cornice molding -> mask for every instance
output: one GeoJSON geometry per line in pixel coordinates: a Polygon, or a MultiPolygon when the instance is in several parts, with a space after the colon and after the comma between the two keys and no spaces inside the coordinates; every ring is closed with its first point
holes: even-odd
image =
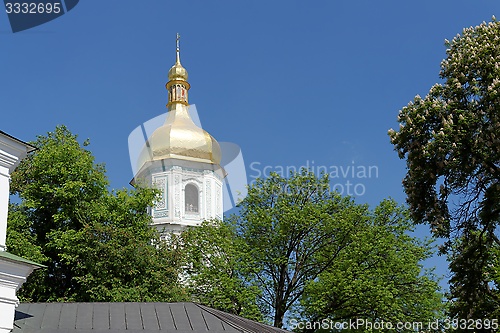
{"type": "Polygon", "coordinates": [[[0,165],[8,168],[11,173],[19,163],[27,154],[29,152],[34,150],[34,147],[30,145],[12,137],[0,131],[0,165]]]}
{"type": "Polygon", "coordinates": [[[17,166],[17,165],[20,160],[20,158],[16,156],[9,154],[4,150],[1,148],[3,148],[0,144],[0,166],[2,166],[7,168],[12,172],[14,167],[17,166]]]}

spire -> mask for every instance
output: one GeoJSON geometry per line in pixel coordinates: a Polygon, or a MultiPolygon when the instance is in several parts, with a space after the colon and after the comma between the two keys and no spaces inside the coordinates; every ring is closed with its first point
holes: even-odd
{"type": "Polygon", "coordinates": [[[179,44],[180,36],[177,32],[176,39],[176,62],[171,68],[168,73],[169,80],[166,85],[169,95],[167,107],[171,109],[173,105],[177,104],[181,104],[188,105],[188,91],[190,87],[189,83],[187,82],[188,76],[187,70],[181,65],[180,58],[180,48],[179,44]]]}
{"type": "Polygon", "coordinates": [[[180,66],[180,48],[179,44],[180,40],[180,36],[179,33],[177,33],[176,38],[176,64],[179,64],[180,66]]]}

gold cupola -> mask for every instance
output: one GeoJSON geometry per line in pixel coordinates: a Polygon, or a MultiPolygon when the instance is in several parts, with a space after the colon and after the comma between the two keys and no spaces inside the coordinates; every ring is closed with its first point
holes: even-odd
{"type": "Polygon", "coordinates": [[[221,151],[219,143],[207,132],[195,124],[189,115],[188,92],[190,86],[187,81],[188,75],[186,70],[181,64],[180,60],[179,35],[177,35],[176,61],[169,71],[168,76],[169,80],[166,84],[166,88],[168,92],[167,117],[165,123],[154,131],[146,143],[140,154],[137,166],[139,171],[146,163],[168,159],[175,159],[212,164],[219,167],[221,160],[221,151]]]}
{"type": "Polygon", "coordinates": [[[179,38],[179,34],[177,37],[176,62],[171,68],[168,73],[168,77],[169,81],[173,81],[177,80],[182,81],[186,81],[187,83],[188,78],[188,74],[186,69],[181,65],[180,59],[179,38]]]}

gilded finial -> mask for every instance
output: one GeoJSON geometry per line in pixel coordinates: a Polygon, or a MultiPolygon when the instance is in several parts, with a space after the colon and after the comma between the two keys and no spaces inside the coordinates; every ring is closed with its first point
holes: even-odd
{"type": "Polygon", "coordinates": [[[176,63],[179,63],[180,65],[180,48],[179,44],[180,40],[180,35],[178,32],[176,35],[176,63]]]}
{"type": "Polygon", "coordinates": [[[179,47],[180,36],[178,32],[176,35],[176,63],[169,69],[168,76],[169,80],[166,85],[166,87],[169,92],[169,101],[166,107],[171,107],[172,105],[181,104],[188,105],[188,91],[190,87],[189,83],[187,82],[188,78],[188,74],[185,68],[181,65],[180,60],[180,45],[179,47]]]}
{"type": "Polygon", "coordinates": [[[187,71],[185,69],[181,64],[180,59],[180,35],[178,32],[176,35],[176,61],[175,63],[170,70],[168,76],[169,74],[169,80],[182,80],[187,81],[188,75],[187,76],[187,71]]]}

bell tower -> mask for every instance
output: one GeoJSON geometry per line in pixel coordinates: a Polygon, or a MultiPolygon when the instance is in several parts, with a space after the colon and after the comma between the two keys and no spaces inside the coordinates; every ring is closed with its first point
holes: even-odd
{"type": "Polygon", "coordinates": [[[207,132],[194,123],[189,113],[188,94],[190,87],[187,70],[181,65],[179,41],[180,37],[177,33],[176,46],[176,63],[169,69],[166,87],[168,93],[167,116],[164,124],[155,130],[148,139],[139,156],[137,167],[138,172],[134,179],[147,185],[156,187],[161,193],[151,211],[154,226],[162,233],[181,233],[185,227],[199,225],[202,221],[214,218],[223,219],[223,180],[226,173],[220,165],[221,159],[221,151],[219,143],[207,132]]]}

